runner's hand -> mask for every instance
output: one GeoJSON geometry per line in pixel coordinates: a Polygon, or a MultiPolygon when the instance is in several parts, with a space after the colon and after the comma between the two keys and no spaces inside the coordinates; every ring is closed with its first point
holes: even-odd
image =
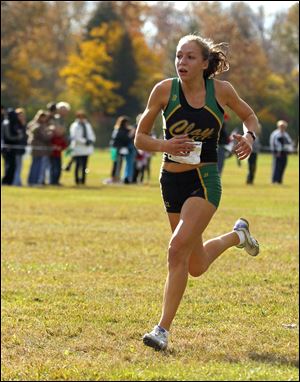
{"type": "Polygon", "coordinates": [[[248,139],[246,137],[239,134],[233,134],[233,137],[237,142],[234,148],[234,150],[238,158],[238,159],[242,160],[245,159],[251,154],[252,150],[252,145],[248,139]]]}
{"type": "Polygon", "coordinates": [[[194,141],[186,134],[184,135],[176,136],[166,141],[165,142],[165,151],[166,153],[178,156],[188,156],[190,152],[194,150],[195,146],[194,145],[194,141]]]}

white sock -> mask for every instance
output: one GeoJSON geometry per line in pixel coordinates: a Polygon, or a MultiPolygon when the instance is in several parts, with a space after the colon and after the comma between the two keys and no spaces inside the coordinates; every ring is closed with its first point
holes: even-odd
{"type": "Polygon", "coordinates": [[[235,230],[234,232],[238,235],[240,241],[238,245],[243,244],[245,241],[245,233],[243,231],[239,231],[235,230]]]}

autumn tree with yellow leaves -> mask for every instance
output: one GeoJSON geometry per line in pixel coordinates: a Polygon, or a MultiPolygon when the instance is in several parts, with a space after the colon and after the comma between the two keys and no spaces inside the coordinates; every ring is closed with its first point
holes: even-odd
{"type": "Polygon", "coordinates": [[[85,105],[90,105],[89,109],[98,108],[108,113],[114,113],[117,108],[124,103],[124,100],[116,94],[115,90],[121,85],[110,80],[109,76],[113,63],[112,52],[118,44],[119,39],[123,32],[120,26],[115,21],[111,24],[105,23],[101,26],[93,29],[90,33],[91,39],[81,42],[79,46],[79,51],[77,54],[73,53],[69,56],[67,65],[60,71],[60,75],[65,78],[69,89],[81,96],[84,101],[85,105]]]}
{"type": "Polygon", "coordinates": [[[79,51],[70,55],[68,63],[59,74],[66,79],[69,89],[74,91],[83,98],[87,109],[95,108],[106,114],[128,114],[133,116],[139,113],[144,107],[150,88],[154,83],[163,78],[163,74],[159,55],[150,50],[140,29],[142,24],[139,18],[139,9],[136,2],[109,2],[100,2],[94,15],[88,24],[86,38],[79,45],[79,51]]]}
{"type": "Polygon", "coordinates": [[[27,108],[36,108],[45,107],[46,103],[57,98],[64,91],[65,87],[59,76],[59,70],[66,63],[67,55],[73,50],[78,36],[73,32],[76,26],[78,31],[81,27],[81,20],[79,16],[84,10],[85,2],[79,1],[75,2],[55,1],[48,2],[42,1],[29,1],[23,2],[1,1],[1,88],[2,102],[7,106],[23,106],[27,108]]]}
{"type": "MultiPolygon", "coordinates": [[[[256,11],[243,2],[234,2],[230,5],[219,2],[187,2],[187,9],[182,13],[170,2],[158,2],[150,6],[147,2],[125,1],[109,1],[91,2],[81,1],[29,1],[23,2],[1,1],[1,87],[2,103],[6,106],[24,106],[31,114],[51,101],[65,100],[71,103],[73,110],[84,107],[91,113],[99,112],[114,119],[119,113],[126,113],[133,117],[144,109],[149,94],[154,84],[166,77],[175,76],[174,60],[177,41],[185,33],[198,33],[217,42],[225,41],[229,43],[228,57],[230,62],[230,70],[221,77],[231,82],[246,101],[253,107],[263,126],[263,141],[267,139],[277,119],[287,119],[292,137],[297,139],[299,122],[299,7],[298,3],[277,14],[272,24],[267,27],[263,7],[256,11]]],[[[233,125],[240,123],[233,117],[229,122],[233,125]]]]}

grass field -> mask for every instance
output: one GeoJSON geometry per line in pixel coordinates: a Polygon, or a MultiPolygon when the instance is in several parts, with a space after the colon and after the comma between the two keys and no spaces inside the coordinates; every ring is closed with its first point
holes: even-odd
{"type": "MultiPolygon", "coordinates": [[[[240,168],[233,157],[226,161],[223,177],[223,194],[220,207],[204,235],[208,239],[229,230],[240,215],[249,219],[253,233],[261,243],[261,254],[256,258],[249,257],[244,251],[232,248],[220,257],[202,277],[189,279],[188,286],[172,327],[170,349],[165,352],[156,352],[142,344],[141,338],[159,319],[166,272],[166,250],[170,234],[167,218],[163,209],[158,182],[160,155],[154,156],[150,183],[143,185],[104,185],[101,181],[109,175],[111,165],[108,151],[98,151],[92,156],[86,187],[74,187],[72,173],[63,173],[63,187],[28,188],[2,187],[2,380],[47,381],[53,380],[64,381],[128,380],[135,381],[186,380],[207,381],[295,381],[299,379],[298,368],[298,200],[299,196],[298,171],[298,155],[290,156],[283,186],[270,185],[271,156],[262,153],[258,159],[258,167],[255,185],[245,186],[246,162],[240,168]]],[[[28,170],[29,159],[25,159],[24,180],[28,170]]]]}

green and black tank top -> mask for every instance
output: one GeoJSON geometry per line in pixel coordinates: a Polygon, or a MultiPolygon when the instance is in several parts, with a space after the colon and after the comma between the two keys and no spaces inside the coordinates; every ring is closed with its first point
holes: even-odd
{"type": "MultiPolygon", "coordinates": [[[[212,162],[217,162],[217,148],[220,131],[224,120],[224,111],[215,98],[214,83],[214,79],[205,79],[206,94],[205,99],[205,105],[201,108],[194,108],[189,105],[182,90],[179,78],[172,78],[172,83],[171,92],[168,104],[163,114],[165,120],[164,127],[164,139],[170,139],[177,135],[188,134],[189,137],[196,141],[202,141],[201,163],[212,162]]],[[[174,162],[164,153],[164,161],[169,162],[174,162]]]]}

